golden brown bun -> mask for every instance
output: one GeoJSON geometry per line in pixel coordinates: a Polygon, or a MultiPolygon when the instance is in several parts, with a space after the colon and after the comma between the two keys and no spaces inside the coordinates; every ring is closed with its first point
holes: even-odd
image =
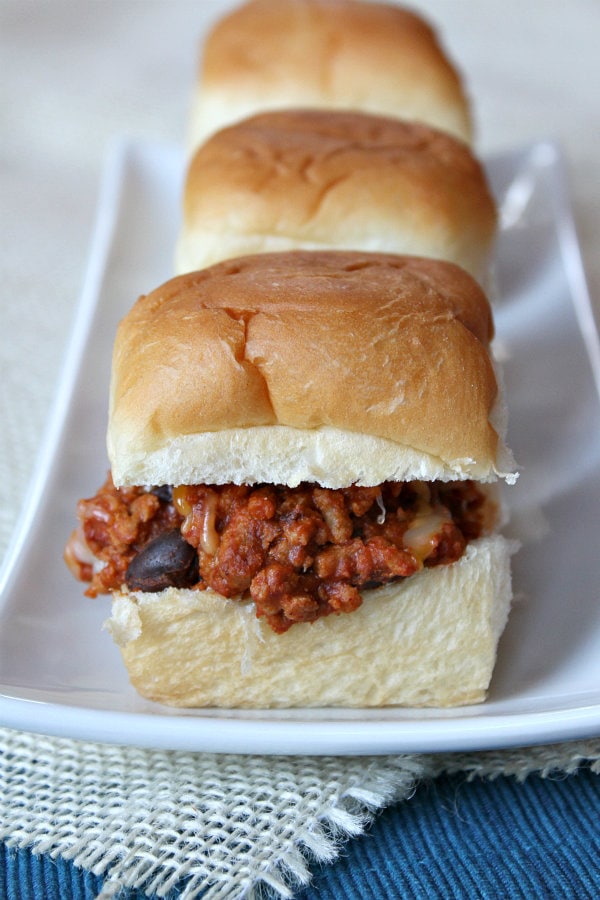
{"type": "Polygon", "coordinates": [[[173,279],[138,301],[118,328],[113,357],[108,446],[115,484],[257,482],[296,484],[307,479],[329,487],[426,477],[492,479],[505,465],[503,445],[490,419],[502,408],[488,345],[492,332],[491,309],[480,287],[466,272],[449,263],[383,254],[301,251],[247,256],[173,279]],[[427,475],[429,465],[438,473],[427,475]]]}
{"type": "Polygon", "coordinates": [[[472,133],[469,105],[456,70],[446,56],[430,26],[419,15],[394,5],[350,0],[254,0],[238,8],[218,22],[205,42],[200,80],[192,114],[191,143],[193,147],[224,126],[262,110],[297,107],[353,109],[425,122],[469,141],[472,133]]]}
{"type": "Polygon", "coordinates": [[[175,706],[206,707],[283,707],[316,706],[376,707],[391,705],[448,707],[484,701],[495,661],[498,638],[505,627],[511,600],[510,556],[516,547],[499,536],[475,540],[456,564],[423,570],[407,580],[365,593],[363,605],[353,613],[319,619],[316,623],[295,625],[283,635],[276,635],[257,617],[250,601],[225,600],[213,592],[169,589],[159,594],[115,592],[108,628],[119,645],[133,685],[146,698],[175,706]]]}
{"type": "Polygon", "coordinates": [[[258,115],[217,133],[197,150],[187,176],[184,197],[184,218],[176,255],[176,274],[192,271],[225,259],[245,254],[296,249],[345,249],[412,254],[455,262],[481,281],[485,278],[492,254],[497,212],[482,166],[464,143],[428,126],[373,115],[343,111],[287,110],[258,115]]]}

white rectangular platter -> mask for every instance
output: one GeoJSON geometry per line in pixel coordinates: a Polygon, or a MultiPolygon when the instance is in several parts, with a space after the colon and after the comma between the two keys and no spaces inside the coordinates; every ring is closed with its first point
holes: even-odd
{"type": "Polygon", "coordinates": [[[496,320],[499,352],[503,355],[510,416],[509,440],[522,474],[516,486],[506,489],[512,532],[522,540],[522,549],[514,559],[515,604],[503,639],[488,701],[480,706],[445,711],[392,708],[379,710],[173,710],[144,701],[131,689],[117,649],[101,626],[109,611],[109,598],[87,599],[62,562],[63,545],[74,524],[76,501],[95,492],[108,468],[104,442],[111,350],[116,324],[136,298],[169,278],[179,222],[183,162],[178,148],[137,143],[117,144],[106,169],[88,272],[59,389],[31,490],[0,576],[0,724],[54,735],[151,747],[221,752],[285,754],[364,754],[485,749],[600,735],[600,560],[597,533],[600,522],[600,351],[571,216],[559,148],[549,142],[541,142],[485,160],[503,216],[497,259],[496,320]]]}

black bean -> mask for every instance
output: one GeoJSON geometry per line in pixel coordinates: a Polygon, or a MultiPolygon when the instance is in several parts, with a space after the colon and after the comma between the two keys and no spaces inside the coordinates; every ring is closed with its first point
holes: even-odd
{"type": "Polygon", "coordinates": [[[176,529],[162,534],[144,546],[131,562],[126,572],[125,581],[129,589],[147,592],[157,592],[171,586],[179,588],[190,587],[198,582],[198,557],[195,549],[183,539],[179,530],[176,529]]]}
{"type": "Polygon", "coordinates": [[[168,503],[172,503],[172,486],[170,485],[153,486],[150,492],[159,498],[163,502],[168,503]]]}

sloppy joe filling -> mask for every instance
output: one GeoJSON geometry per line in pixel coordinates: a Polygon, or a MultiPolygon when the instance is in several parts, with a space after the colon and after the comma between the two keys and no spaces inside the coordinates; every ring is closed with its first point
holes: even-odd
{"type": "Polygon", "coordinates": [[[312,622],[327,614],[352,612],[362,604],[361,591],[411,576],[424,567],[452,564],[461,557],[468,542],[484,534],[490,515],[488,499],[475,482],[387,482],[374,487],[351,487],[333,490],[306,483],[294,488],[278,485],[219,485],[115,487],[110,475],[95,496],[78,502],[79,525],[66,546],[65,559],[75,577],[90,584],[85,592],[90,598],[126,586],[131,590],[158,591],[170,586],[213,590],[231,599],[252,598],[258,615],[277,633],[283,633],[296,622],[312,622]]]}

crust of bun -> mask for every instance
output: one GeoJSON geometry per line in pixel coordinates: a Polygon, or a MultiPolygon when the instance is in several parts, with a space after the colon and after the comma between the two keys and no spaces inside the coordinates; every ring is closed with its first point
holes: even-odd
{"type": "Polygon", "coordinates": [[[469,103],[456,68],[449,59],[430,25],[415,13],[392,4],[338,0],[251,0],[220,20],[208,36],[204,46],[198,89],[192,109],[190,141],[194,147],[218,129],[262,110],[294,107],[354,109],[428,123],[467,141],[471,139],[472,129],[469,103]]]}
{"type": "Polygon", "coordinates": [[[326,617],[312,624],[295,625],[283,635],[276,635],[256,617],[252,602],[225,600],[212,592],[170,589],[158,594],[115,592],[111,619],[105,624],[119,646],[132,683],[141,695],[163,704],[186,707],[379,707],[383,706],[446,707],[479,703],[485,700],[495,662],[498,640],[506,624],[511,600],[510,556],[516,547],[499,535],[474,541],[456,564],[427,569],[404,581],[365,593],[362,607],[350,614],[326,617]]]}
{"type": "MultiPolygon", "coordinates": [[[[239,477],[241,452],[247,454],[241,468],[260,465],[271,472],[297,437],[306,445],[277,483],[293,484],[304,465],[312,467],[336,455],[338,446],[359,452],[364,484],[380,483],[380,449],[388,460],[395,444],[398,456],[393,468],[409,477],[423,477],[417,455],[448,471],[448,477],[493,478],[502,462],[502,443],[491,421],[498,404],[497,382],[488,349],[493,325],[488,301],[475,281],[453,264],[393,255],[300,251],[240,258],[174,279],[138,301],[119,326],[113,357],[108,438],[109,455],[115,484],[216,482],[259,480],[239,477]],[[232,469],[215,471],[192,454],[213,442],[231,455],[232,469]],[[159,457],[166,462],[160,479],[139,476],[159,457]],[[193,479],[187,470],[195,463],[193,479]],[[405,471],[415,465],[415,474],[405,471]]],[[[341,486],[339,472],[332,472],[328,486],[341,486]]]]}
{"type": "Polygon", "coordinates": [[[346,249],[410,254],[455,262],[482,282],[491,262],[496,225],[496,209],[482,166],[464,143],[424,125],[354,112],[309,110],[287,110],[258,115],[219,132],[196,151],[187,175],[184,196],[184,218],[176,252],[175,273],[191,272],[232,256],[295,249],[346,249]]]}

